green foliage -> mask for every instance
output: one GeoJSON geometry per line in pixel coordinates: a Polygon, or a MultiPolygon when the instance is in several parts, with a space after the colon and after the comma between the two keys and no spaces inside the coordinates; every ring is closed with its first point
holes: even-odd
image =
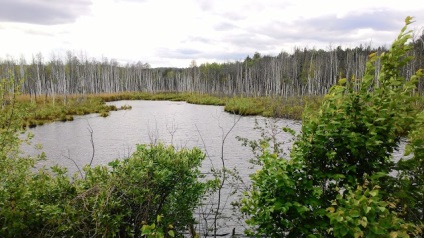
{"type": "Polygon", "coordinates": [[[406,155],[412,155],[412,158],[399,160],[396,169],[399,171],[397,183],[393,188],[391,192],[395,194],[395,196],[399,198],[398,210],[406,220],[413,222],[420,225],[422,230],[424,228],[424,111],[417,115],[411,131],[409,134],[409,139],[410,143],[406,146],[406,155]]]}
{"type": "Polygon", "coordinates": [[[271,237],[284,237],[289,232],[292,237],[298,237],[302,234],[307,233],[315,228],[316,224],[312,222],[314,218],[310,216],[311,209],[317,207],[319,203],[316,197],[320,195],[320,189],[312,187],[312,182],[305,177],[303,166],[298,160],[291,160],[279,159],[276,155],[265,152],[260,159],[263,165],[262,169],[250,177],[254,186],[252,191],[248,193],[242,201],[242,212],[249,214],[251,218],[247,220],[247,224],[251,225],[253,230],[249,231],[249,235],[258,235],[265,234],[271,237]]]}
{"type": "MultiPolygon", "coordinates": [[[[154,223],[150,225],[143,225],[142,228],[142,235],[146,236],[149,238],[161,238],[166,237],[164,230],[157,224],[160,224],[163,216],[159,215],[157,217],[156,223],[154,223]]],[[[173,230],[172,231],[173,227],[172,225],[168,225],[168,229],[167,235],[170,237],[175,237],[175,234],[173,230]]]]}
{"type": "Polygon", "coordinates": [[[389,51],[380,55],[371,54],[367,63],[367,71],[362,79],[342,79],[338,85],[333,86],[325,97],[318,113],[308,110],[304,117],[301,135],[296,142],[291,155],[292,159],[288,161],[265,151],[260,159],[264,167],[252,176],[253,187],[251,192],[247,193],[243,201],[243,211],[250,216],[248,223],[253,227],[253,234],[277,237],[319,237],[352,235],[365,236],[387,232],[400,235],[419,231],[423,210],[418,204],[422,205],[423,189],[418,177],[412,174],[422,174],[422,159],[420,153],[423,147],[422,132],[422,123],[411,106],[410,100],[417,81],[422,75],[420,70],[407,81],[400,73],[402,68],[411,58],[406,55],[410,47],[407,43],[412,33],[406,30],[412,19],[406,18],[406,25],[402,30],[389,51]],[[391,154],[398,148],[401,133],[409,132],[412,127],[416,132],[411,133],[413,149],[417,156],[405,163],[402,169],[392,160],[391,154]],[[366,187],[353,191],[358,184],[363,185],[367,180],[367,176],[380,175],[381,196],[376,196],[377,191],[366,187]],[[357,212],[350,213],[366,204],[379,204],[370,211],[362,214],[361,218],[374,222],[367,229],[356,218],[357,212]],[[410,198],[401,205],[389,206],[388,200],[399,200],[400,195],[410,198]],[[381,177],[391,172],[396,167],[400,174],[406,175],[398,179],[386,176],[381,177]],[[380,58],[381,66],[377,79],[375,62],[380,58]],[[407,230],[403,225],[408,221],[412,221],[407,230]],[[398,225],[389,228],[386,223],[398,225]],[[417,190],[413,192],[409,191],[413,186],[417,190]],[[407,163],[413,164],[421,169],[417,169],[407,163]],[[381,227],[375,231],[370,227],[381,227]],[[337,210],[331,205],[338,204],[337,210]],[[412,216],[420,218],[414,220],[412,216]],[[411,208],[406,210],[401,207],[411,208]]]}
{"type": "Polygon", "coordinates": [[[329,220],[332,227],[330,229],[336,237],[380,237],[384,236],[389,237],[410,237],[409,234],[416,236],[422,231],[413,224],[405,222],[393,209],[397,205],[393,202],[384,200],[380,193],[380,187],[377,185],[373,187],[367,180],[365,184],[356,188],[356,190],[348,190],[343,194],[339,194],[333,202],[331,207],[327,208],[329,220]]]}
{"type": "Polygon", "coordinates": [[[27,236],[25,230],[30,230],[35,226],[43,227],[43,219],[39,219],[36,223],[33,218],[41,215],[37,208],[40,203],[32,200],[39,198],[39,192],[33,190],[34,186],[38,181],[33,179],[29,172],[36,162],[36,158],[20,158],[20,145],[28,139],[22,140],[19,136],[21,131],[22,119],[25,114],[25,109],[22,105],[18,104],[16,99],[19,94],[19,88],[14,79],[1,79],[0,84],[0,174],[0,236],[5,237],[12,237],[19,233],[21,237],[27,236]]]}
{"type": "Polygon", "coordinates": [[[0,159],[9,159],[14,157],[18,154],[21,141],[17,136],[17,133],[21,131],[22,118],[24,114],[22,105],[17,105],[16,100],[17,95],[18,97],[19,88],[16,84],[14,79],[13,78],[9,79],[0,79],[0,159]]]}

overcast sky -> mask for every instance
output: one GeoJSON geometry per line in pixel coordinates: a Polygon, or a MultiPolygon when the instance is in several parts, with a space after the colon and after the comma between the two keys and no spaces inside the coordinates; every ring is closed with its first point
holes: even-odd
{"type": "Polygon", "coordinates": [[[148,63],[153,67],[169,66],[174,67],[188,67],[192,60],[196,60],[197,64],[208,62],[224,62],[244,59],[248,55],[258,52],[264,55],[276,55],[282,51],[291,52],[296,47],[318,48],[327,49],[332,46],[354,47],[362,43],[374,46],[389,45],[397,35],[403,25],[406,15],[414,16],[416,21],[411,28],[422,32],[424,25],[424,4],[416,0],[234,0],[0,0],[0,58],[12,57],[18,59],[22,55],[29,59],[40,51],[47,61],[52,55],[63,56],[67,50],[99,59],[105,57],[118,60],[121,64],[139,62],[148,63]]]}

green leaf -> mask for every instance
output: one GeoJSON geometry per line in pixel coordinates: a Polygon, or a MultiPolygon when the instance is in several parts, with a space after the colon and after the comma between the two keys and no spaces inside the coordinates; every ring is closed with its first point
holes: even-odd
{"type": "Polygon", "coordinates": [[[368,223],[368,221],[366,217],[361,217],[363,218],[359,220],[359,224],[365,228],[367,227],[368,223]]]}
{"type": "Polygon", "coordinates": [[[157,223],[160,223],[162,219],[163,216],[161,215],[157,215],[157,220],[156,218],[157,223]]]}
{"type": "Polygon", "coordinates": [[[386,210],[386,208],[384,207],[380,207],[379,205],[378,209],[382,212],[385,212],[386,210]]]}
{"type": "Polygon", "coordinates": [[[335,209],[334,207],[328,207],[326,210],[327,212],[334,213],[335,209]]]}
{"type": "Polygon", "coordinates": [[[373,197],[374,197],[378,195],[378,190],[373,190],[368,193],[373,197]]]}
{"type": "Polygon", "coordinates": [[[363,208],[365,213],[366,214],[367,214],[371,211],[371,207],[367,206],[363,208]]]}
{"type": "Polygon", "coordinates": [[[355,218],[360,216],[360,212],[356,210],[351,210],[349,214],[351,217],[355,218]]]}

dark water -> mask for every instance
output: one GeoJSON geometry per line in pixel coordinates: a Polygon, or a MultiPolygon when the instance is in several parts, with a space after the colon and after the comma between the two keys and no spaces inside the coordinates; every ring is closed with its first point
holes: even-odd
{"type": "MultiPolygon", "coordinates": [[[[224,136],[229,133],[225,141],[223,153],[226,167],[230,169],[236,169],[245,184],[239,181],[230,184],[230,179],[223,191],[221,208],[223,208],[218,224],[218,235],[227,236],[234,231],[239,235],[243,234],[243,219],[239,220],[240,214],[232,211],[230,203],[237,200],[237,195],[231,195],[237,188],[241,189],[249,184],[248,176],[257,169],[248,161],[254,156],[249,148],[243,146],[236,136],[252,139],[260,138],[260,132],[254,129],[256,120],[263,126],[265,122],[273,124],[280,128],[289,127],[299,132],[302,124],[298,121],[279,119],[266,119],[262,117],[241,117],[224,112],[223,107],[217,106],[194,105],[183,102],[157,101],[119,101],[111,103],[117,106],[125,105],[131,105],[133,109],[113,112],[108,117],[104,118],[95,114],[77,117],[71,122],[55,122],[28,130],[35,135],[31,146],[27,146],[22,149],[28,154],[34,155],[41,152],[33,148],[35,144],[41,144],[48,160],[43,162],[44,165],[49,166],[56,164],[67,167],[71,174],[77,172],[77,168],[70,158],[80,167],[89,163],[93,155],[93,149],[91,141],[91,130],[94,147],[93,165],[106,164],[114,159],[127,157],[135,150],[136,144],[145,144],[162,142],[166,144],[171,144],[178,148],[185,147],[200,147],[207,155],[202,167],[202,171],[210,176],[211,168],[221,169],[222,165],[221,157],[222,149],[221,149],[224,136]]],[[[217,198],[216,194],[205,200],[205,204],[196,211],[196,217],[199,222],[196,227],[201,236],[205,236],[205,231],[212,226],[214,216],[210,212],[211,207],[215,210],[217,198]]],[[[285,142],[284,147],[286,152],[292,147],[291,136],[282,133],[277,136],[280,141],[285,142]]],[[[395,153],[395,159],[401,158],[404,143],[402,143],[400,152],[395,153]]]]}
{"type": "MultiPolygon", "coordinates": [[[[91,141],[91,130],[94,147],[93,165],[106,164],[114,159],[127,157],[135,150],[136,144],[144,144],[162,142],[166,144],[171,144],[178,148],[185,147],[199,147],[208,155],[203,164],[202,171],[208,174],[213,166],[219,170],[222,166],[221,155],[223,138],[229,133],[225,140],[223,153],[226,167],[230,169],[236,169],[244,181],[248,184],[248,175],[256,171],[248,160],[254,156],[250,149],[243,146],[236,136],[252,139],[259,138],[260,134],[255,128],[255,120],[263,126],[265,119],[261,117],[242,117],[224,112],[223,107],[188,104],[184,102],[156,101],[119,101],[111,103],[117,106],[128,104],[132,106],[132,110],[127,110],[112,112],[109,117],[104,118],[95,114],[77,117],[71,122],[56,122],[37,127],[29,130],[35,135],[31,146],[24,147],[25,152],[33,155],[41,152],[33,148],[35,144],[41,144],[49,160],[43,161],[43,165],[50,166],[56,164],[67,167],[71,174],[78,171],[76,166],[72,160],[80,167],[89,163],[93,155],[93,149],[91,141]]],[[[239,185],[227,186],[223,190],[222,217],[219,221],[219,234],[229,234],[234,228],[237,234],[243,234],[242,222],[236,221],[239,215],[232,215],[230,202],[238,198],[229,194],[239,185]]],[[[200,222],[196,227],[201,234],[212,225],[213,219],[212,213],[208,215],[210,208],[216,207],[216,194],[206,201],[207,205],[200,208],[196,213],[200,222]]],[[[274,123],[280,127],[287,126],[299,132],[301,126],[300,122],[291,120],[271,119],[270,123],[274,123]]],[[[284,134],[278,134],[279,140],[288,142],[283,146],[291,149],[291,136],[284,134]]]]}

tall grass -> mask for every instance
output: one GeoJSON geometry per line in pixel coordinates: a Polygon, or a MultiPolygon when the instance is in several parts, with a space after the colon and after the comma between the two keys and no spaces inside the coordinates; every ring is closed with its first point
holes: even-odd
{"type": "Polygon", "coordinates": [[[283,97],[236,97],[232,98],[226,103],[225,107],[225,111],[237,114],[244,115],[261,115],[267,117],[274,117],[291,119],[298,120],[302,120],[302,114],[306,105],[310,108],[314,109],[318,108],[321,102],[322,98],[318,96],[306,96],[300,97],[291,97],[287,98],[283,97]]]}

